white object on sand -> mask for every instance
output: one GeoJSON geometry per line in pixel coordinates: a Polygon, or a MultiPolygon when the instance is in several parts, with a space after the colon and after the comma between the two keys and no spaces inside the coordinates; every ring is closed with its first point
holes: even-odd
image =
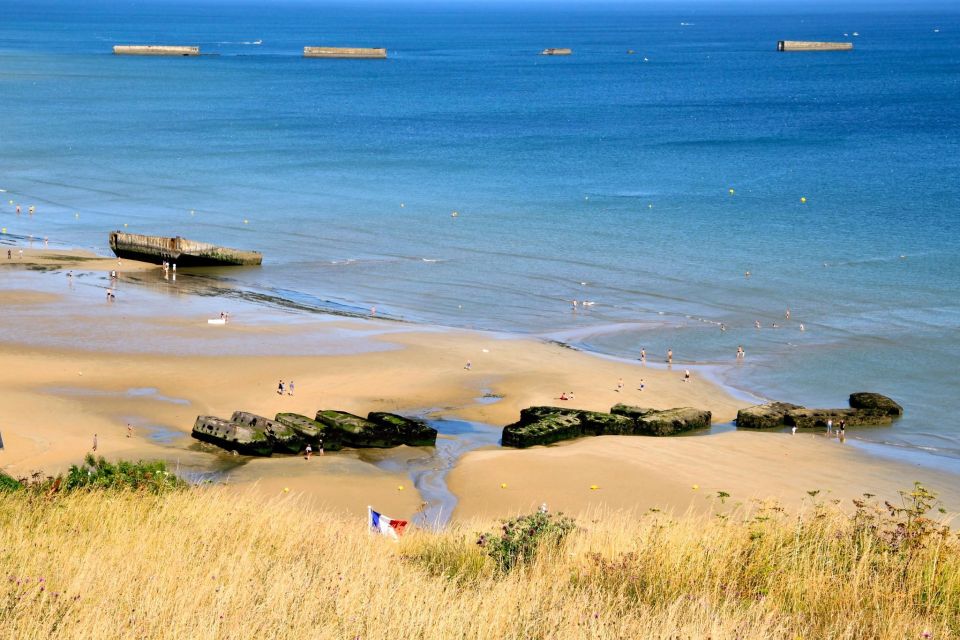
{"type": "Polygon", "coordinates": [[[207,323],[211,325],[225,325],[227,321],[223,318],[217,318],[215,319],[209,319],[208,318],[207,323]]]}

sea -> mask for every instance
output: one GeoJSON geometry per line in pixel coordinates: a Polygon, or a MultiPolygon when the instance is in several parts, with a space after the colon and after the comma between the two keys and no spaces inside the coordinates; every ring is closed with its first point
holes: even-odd
{"type": "Polygon", "coordinates": [[[0,2],[0,243],[15,246],[48,236],[51,246],[85,248],[107,255],[109,230],[174,235],[263,252],[263,267],[207,272],[258,303],[297,316],[336,313],[376,314],[412,323],[530,335],[613,357],[636,360],[643,348],[652,367],[672,348],[675,370],[692,367],[746,398],[782,400],[810,406],[845,406],[850,391],[886,393],[905,406],[905,416],[890,427],[857,430],[849,442],[883,456],[960,473],[960,10],[956,4],[644,2],[599,3],[285,2],[142,1],[0,2]],[[199,44],[203,55],[192,59],[112,56],[113,44],[199,44]],[[303,59],[304,45],[386,47],[387,60],[303,59]],[[780,39],[854,42],[853,52],[778,53],[780,39]],[[571,56],[539,56],[547,47],[570,47],[571,56]]]}

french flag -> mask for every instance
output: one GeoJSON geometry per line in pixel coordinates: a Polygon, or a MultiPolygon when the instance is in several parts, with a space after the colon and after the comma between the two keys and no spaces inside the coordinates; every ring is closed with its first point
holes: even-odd
{"type": "Polygon", "coordinates": [[[409,523],[405,520],[392,519],[377,512],[368,506],[369,521],[371,530],[373,532],[390,537],[396,540],[398,540],[409,523]]]}

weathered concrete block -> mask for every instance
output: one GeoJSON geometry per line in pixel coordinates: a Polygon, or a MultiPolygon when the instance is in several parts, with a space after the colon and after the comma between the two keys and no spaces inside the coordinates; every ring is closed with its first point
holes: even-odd
{"type": "Polygon", "coordinates": [[[878,393],[868,392],[856,392],[849,395],[849,404],[851,408],[892,416],[903,416],[903,407],[887,396],[878,393]]]}
{"type": "Polygon", "coordinates": [[[261,429],[272,445],[275,453],[298,453],[304,449],[305,443],[293,429],[279,422],[252,413],[241,411],[235,411],[230,419],[234,422],[255,428],[261,429]]]}
{"type": "Polygon", "coordinates": [[[255,427],[211,416],[201,416],[197,417],[192,432],[192,436],[197,439],[240,454],[258,456],[270,456],[273,451],[273,444],[267,437],[262,427],[255,427]]]}
{"type": "Polygon", "coordinates": [[[625,416],[635,421],[645,416],[655,412],[658,410],[651,408],[634,406],[618,403],[611,408],[610,413],[617,415],[625,416]]]}
{"type": "Polygon", "coordinates": [[[315,448],[322,445],[325,450],[333,451],[342,449],[342,437],[340,433],[315,420],[299,414],[291,413],[277,413],[275,420],[291,428],[298,434],[304,443],[308,443],[315,448]]]}
{"type": "Polygon", "coordinates": [[[504,427],[502,435],[502,445],[523,448],[538,445],[543,445],[578,437],[582,434],[580,418],[576,414],[562,413],[555,413],[542,416],[539,420],[525,423],[521,421],[504,427]]]}
{"type": "Polygon", "coordinates": [[[779,402],[773,402],[765,404],[752,406],[738,411],[736,422],[737,428],[754,429],[769,429],[783,426],[785,417],[788,411],[804,408],[794,404],[779,402]]]}
{"type": "Polygon", "coordinates": [[[844,420],[847,427],[860,426],[878,426],[892,423],[892,416],[885,413],[850,408],[846,409],[816,409],[804,408],[788,411],[783,422],[788,426],[796,426],[800,429],[826,429],[827,420],[832,420],[834,428],[839,428],[839,420],[844,420]]]}
{"type": "Polygon", "coordinates": [[[584,435],[631,435],[635,433],[637,423],[630,417],[608,413],[585,411],[580,411],[578,415],[581,425],[581,430],[584,435]]]}
{"type": "Polygon", "coordinates": [[[385,436],[389,435],[391,440],[396,445],[404,444],[410,446],[436,446],[437,430],[427,425],[425,421],[419,419],[406,417],[391,413],[381,412],[371,412],[367,415],[369,421],[379,426],[385,436]]]}
{"type": "Polygon", "coordinates": [[[669,436],[693,430],[709,428],[711,424],[712,415],[710,411],[701,410],[686,407],[653,412],[643,416],[636,421],[636,433],[643,435],[662,436],[669,436]]]}

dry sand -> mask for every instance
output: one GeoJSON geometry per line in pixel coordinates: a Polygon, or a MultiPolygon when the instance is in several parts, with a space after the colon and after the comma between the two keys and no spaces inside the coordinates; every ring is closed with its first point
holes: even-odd
{"type": "Polygon", "coordinates": [[[849,439],[844,443],[823,435],[732,431],[715,435],[669,438],[612,436],[583,439],[558,445],[521,450],[502,449],[471,452],[464,457],[447,479],[452,490],[460,499],[454,517],[459,520],[482,519],[530,511],[545,502],[550,509],[576,514],[598,508],[641,512],[652,508],[675,511],[716,509],[721,491],[730,495],[725,505],[758,499],[775,499],[792,508],[813,501],[807,491],[818,491],[817,500],[850,500],[869,492],[883,499],[897,500],[899,490],[910,489],[917,480],[938,492],[945,507],[952,512],[960,511],[960,487],[955,476],[866,454],[849,439]]]}
{"type": "MultiPolygon", "coordinates": [[[[193,297],[163,299],[163,314],[141,312],[134,292],[109,305],[100,300],[101,289],[77,287],[63,294],[24,287],[18,278],[16,286],[0,287],[0,303],[6,310],[0,342],[0,429],[6,448],[0,452],[0,468],[15,475],[61,472],[89,452],[96,432],[99,453],[110,458],[161,458],[189,469],[227,469],[228,483],[273,496],[285,490],[303,494],[304,504],[328,506],[360,514],[371,503],[393,516],[410,517],[422,502],[405,472],[386,470],[369,462],[371,453],[335,452],[308,462],[294,456],[252,460],[235,469],[236,460],[188,437],[197,414],[228,416],[237,408],[268,416],[284,410],[311,415],[320,407],[361,413],[382,410],[456,417],[500,426],[515,421],[524,406],[561,404],[602,411],[619,402],[655,407],[691,406],[712,410],[715,422],[727,422],[746,404],[695,374],[692,383],[682,383],[683,368],[669,370],[603,358],[540,341],[490,333],[435,329],[369,319],[345,319],[289,322],[245,321],[243,315],[223,328],[206,325],[209,310],[198,311],[193,297]],[[296,380],[296,396],[276,394],[278,379],[296,380]],[[490,393],[503,397],[495,403],[476,403],[476,399],[490,393]],[[574,391],[575,401],[556,400],[560,393],[574,391]],[[132,438],[126,438],[126,423],[136,427],[132,438]],[[626,382],[623,392],[616,391],[618,377],[626,382]],[[642,376],[646,391],[635,388],[642,376]],[[274,352],[303,355],[262,355],[274,352]]],[[[734,433],[694,438],[594,438],[545,449],[472,452],[451,474],[451,487],[460,499],[457,517],[501,516],[545,502],[574,512],[598,503],[619,508],[670,506],[681,509],[721,489],[742,500],[750,495],[800,497],[809,489],[832,490],[834,495],[853,495],[883,487],[905,487],[915,478],[892,463],[882,462],[821,438],[775,434],[734,433]]],[[[51,278],[69,269],[95,273],[119,268],[116,260],[84,254],[30,250],[20,259],[0,260],[0,268],[57,268],[59,273],[32,276],[51,278]]],[[[123,273],[157,271],[159,267],[124,260],[123,273]]],[[[401,458],[408,454],[400,450],[384,454],[401,458]]]]}

